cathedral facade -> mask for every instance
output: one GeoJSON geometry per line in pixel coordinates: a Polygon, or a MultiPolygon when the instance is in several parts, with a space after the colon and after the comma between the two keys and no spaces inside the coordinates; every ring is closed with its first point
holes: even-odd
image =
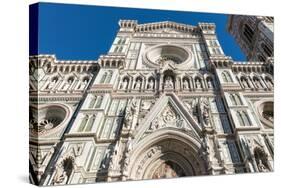
{"type": "Polygon", "coordinates": [[[230,174],[273,171],[274,152],[273,147],[273,98],[274,94],[273,69],[273,57],[268,57],[261,61],[238,62],[225,54],[217,38],[215,23],[199,23],[195,26],[167,21],[154,23],[140,24],[135,20],[119,20],[120,28],[107,55],[102,55],[96,61],[67,61],[59,60],[53,55],[42,55],[30,56],[30,69],[30,179],[32,183],[42,185],[57,185],[114,181],[136,180],[208,175],[230,174]]]}

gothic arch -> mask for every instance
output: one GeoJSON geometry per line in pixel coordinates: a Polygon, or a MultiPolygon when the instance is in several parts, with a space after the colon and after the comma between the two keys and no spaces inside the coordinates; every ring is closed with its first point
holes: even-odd
{"type": "Polygon", "coordinates": [[[221,74],[222,78],[224,82],[232,82],[233,81],[229,72],[230,71],[223,71],[221,74]]]}
{"type": "Polygon", "coordinates": [[[205,83],[207,88],[215,88],[216,87],[215,84],[215,77],[213,75],[206,73],[208,74],[205,74],[203,75],[205,83]]]}
{"type": "Polygon", "coordinates": [[[173,128],[165,128],[167,129],[158,130],[149,135],[136,144],[134,148],[130,154],[130,163],[128,167],[128,179],[136,180],[141,179],[152,179],[155,171],[160,165],[166,162],[171,161],[177,164],[182,169],[184,176],[190,176],[207,174],[206,166],[202,159],[199,155],[200,155],[201,144],[199,140],[183,132],[177,130],[173,128]]]}
{"type": "Polygon", "coordinates": [[[182,79],[182,88],[186,90],[190,90],[192,87],[192,78],[190,76],[186,75],[183,75],[181,81],[182,79]]]}
{"type": "Polygon", "coordinates": [[[128,74],[121,76],[119,81],[119,85],[118,88],[123,90],[127,90],[130,89],[131,79],[132,81],[132,76],[131,76],[128,74]]]}
{"type": "Polygon", "coordinates": [[[241,87],[245,89],[253,87],[250,85],[250,84],[249,80],[246,74],[242,73],[239,73],[238,75],[240,86],[241,84],[241,87]]]}

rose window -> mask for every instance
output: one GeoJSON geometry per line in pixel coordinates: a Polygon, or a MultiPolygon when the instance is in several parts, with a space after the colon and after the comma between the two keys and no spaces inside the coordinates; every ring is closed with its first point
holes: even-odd
{"type": "Polygon", "coordinates": [[[269,101],[261,103],[258,107],[258,111],[261,118],[262,123],[271,127],[273,126],[274,118],[273,102],[272,101],[269,101]]]}
{"type": "Polygon", "coordinates": [[[35,108],[31,107],[30,112],[30,121],[29,125],[31,133],[38,134],[44,134],[60,125],[64,120],[66,116],[66,111],[63,107],[53,105],[55,106],[49,106],[37,109],[38,108],[35,108]]]}
{"type": "Polygon", "coordinates": [[[165,44],[167,45],[159,45],[153,46],[147,49],[146,50],[143,57],[144,58],[144,62],[148,64],[149,65],[154,66],[165,65],[166,63],[170,63],[179,66],[186,66],[190,62],[191,58],[191,52],[187,49],[181,46],[175,45],[165,44]]]}

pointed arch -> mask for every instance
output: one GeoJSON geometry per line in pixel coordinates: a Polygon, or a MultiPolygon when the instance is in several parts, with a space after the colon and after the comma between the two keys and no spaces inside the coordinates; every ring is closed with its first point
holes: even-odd
{"type": "Polygon", "coordinates": [[[159,163],[159,159],[162,159],[162,161],[173,161],[182,168],[185,176],[191,176],[203,174],[206,174],[207,172],[204,162],[200,156],[201,141],[193,138],[193,137],[182,132],[178,131],[174,129],[163,129],[155,132],[143,139],[138,143],[132,146],[133,150],[131,151],[130,158],[130,162],[128,168],[129,179],[135,180],[142,179],[152,179],[155,171],[162,163],[159,163]]]}
{"type": "Polygon", "coordinates": [[[104,72],[101,78],[100,83],[104,83],[108,74],[107,72],[104,72]]]}
{"type": "Polygon", "coordinates": [[[223,82],[232,82],[232,79],[230,73],[227,71],[223,71],[221,74],[223,82]]]}
{"type": "Polygon", "coordinates": [[[85,128],[89,119],[89,115],[88,114],[84,115],[84,116],[80,125],[78,129],[78,132],[83,132],[83,131],[85,128]]]}
{"type": "Polygon", "coordinates": [[[113,72],[114,71],[110,70],[109,69],[108,74],[105,80],[105,83],[110,83],[113,73],[113,72]]]}

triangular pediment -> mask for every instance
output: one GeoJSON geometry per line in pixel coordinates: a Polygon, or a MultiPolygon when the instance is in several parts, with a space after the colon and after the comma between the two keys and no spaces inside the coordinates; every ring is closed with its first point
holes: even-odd
{"type": "Polygon", "coordinates": [[[170,129],[180,131],[192,136],[196,139],[200,139],[201,128],[197,122],[193,118],[189,111],[186,107],[178,98],[174,93],[169,94],[163,94],[156,102],[152,109],[140,123],[141,126],[138,127],[137,132],[135,136],[135,142],[140,141],[148,135],[156,131],[165,129],[168,130],[170,129]]]}

